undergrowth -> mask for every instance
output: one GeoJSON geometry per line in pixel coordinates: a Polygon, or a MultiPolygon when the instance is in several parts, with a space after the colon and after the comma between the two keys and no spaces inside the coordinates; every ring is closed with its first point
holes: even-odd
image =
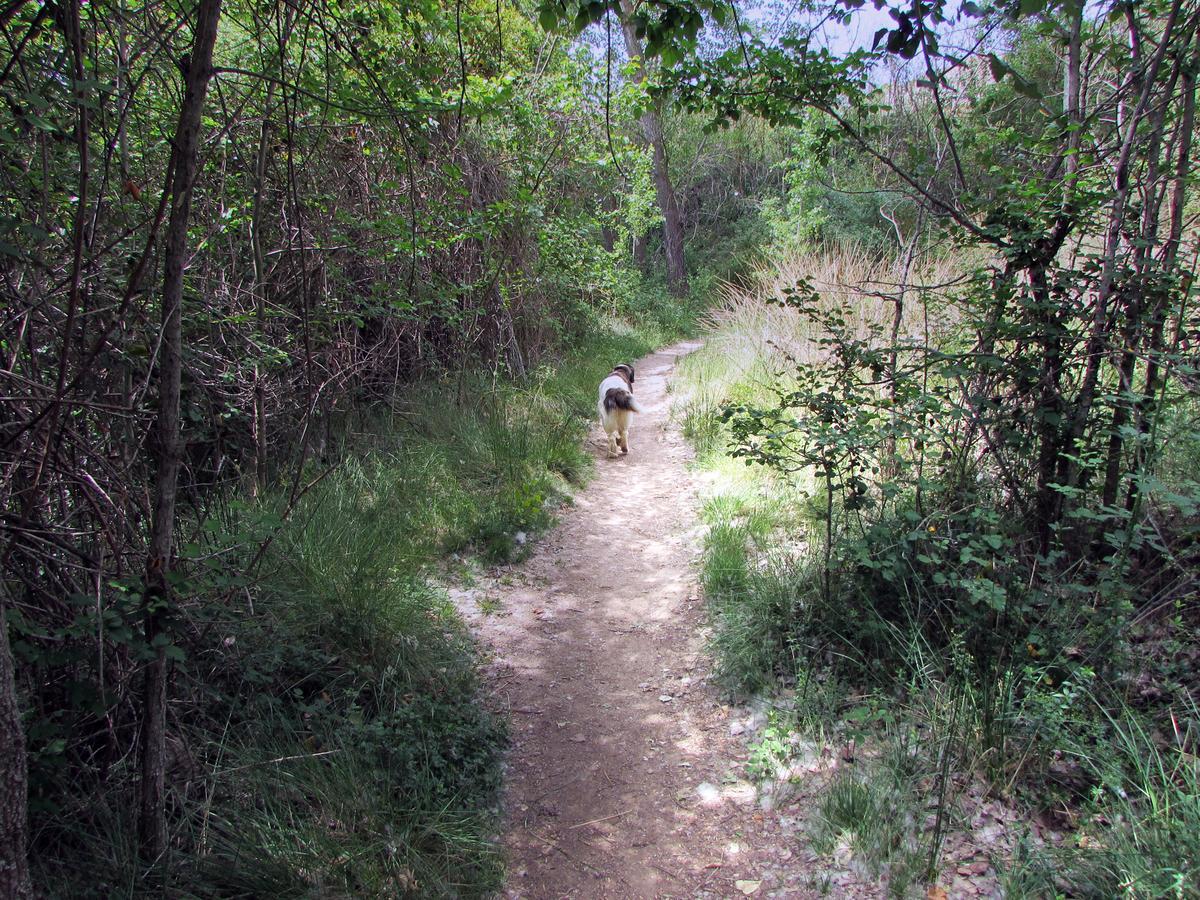
{"type": "MultiPolygon", "coordinates": [[[[968,812],[992,796],[1018,818],[982,849],[1009,896],[1200,897],[1200,812],[1195,749],[1200,727],[1187,660],[1194,659],[1194,605],[1177,595],[1178,582],[1154,582],[1149,562],[1164,551],[1156,536],[1119,519],[1105,538],[1120,550],[1111,565],[1052,580],[1035,579],[1022,567],[1027,539],[973,458],[959,458],[948,434],[938,464],[879,489],[887,468],[862,457],[874,434],[816,432],[824,447],[854,455],[864,486],[834,480],[834,496],[818,466],[796,462],[777,430],[799,427],[783,417],[767,426],[753,422],[754,410],[805,391],[806,367],[821,366],[822,353],[855,352],[879,332],[879,305],[845,288],[813,295],[851,339],[821,348],[816,320],[771,300],[800,272],[813,285],[871,280],[869,265],[825,253],[766,269],[754,288],[735,288],[709,318],[705,347],[682,362],[676,413],[697,452],[707,532],[702,569],[718,678],[735,699],[769,695],[777,714],[752,751],[756,778],[786,780],[793,760],[812,752],[813,740],[858,756],[823,788],[809,838],[816,851],[885,879],[892,895],[904,896],[941,879],[947,835],[970,830],[968,812]],[[736,459],[735,442],[747,433],[763,452],[736,459]],[[1036,818],[1063,838],[1041,841],[1027,822],[1036,818]],[[731,410],[753,429],[739,436],[731,429],[731,410]]],[[[1178,433],[1150,490],[1165,499],[1159,521],[1183,530],[1195,509],[1188,466],[1199,444],[1185,408],[1167,415],[1163,427],[1178,433]]],[[[829,421],[854,424],[857,398],[849,394],[845,409],[830,407],[829,421]]],[[[822,387],[822,404],[836,397],[837,383],[822,387]]],[[[815,403],[796,417],[825,415],[815,403]]]]}
{"type": "MultiPolygon", "coordinates": [[[[680,332],[687,308],[647,295],[640,329],[614,321],[578,340],[559,361],[517,381],[496,373],[472,373],[411,387],[391,404],[357,411],[300,476],[255,501],[225,496],[204,513],[197,540],[185,548],[190,576],[178,589],[187,599],[171,627],[173,717],[169,769],[170,855],[149,868],[138,863],[134,841],[135,759],[117,759],[97,783],[68,785],[63,746],[51,721],[30,732],[36,879],[48,897],[109,897],[160,893],[182,897],[484,897],[501,887],[504,861],[495,839],[506,724],[482,703],[475,646],[437,579],[448,553],[500,564],[518,559],[589,472],[591,458],[582,444],[594,412],[594,387],[613,363],[637,358],[680,332]]],[[[137,581],[112,586],[126,596],[127,620],[110,613],[103,624],[112,640],[126,639],[136,653],[137,581]]],[[[17,621],[17,652],[30,652],[17,621]]],[[[102,732],[88,752],[103,753],[102,732]]]]}

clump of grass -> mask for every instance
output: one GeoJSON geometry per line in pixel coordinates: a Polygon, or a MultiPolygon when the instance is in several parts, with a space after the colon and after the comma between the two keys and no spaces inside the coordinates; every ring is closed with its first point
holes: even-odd
{"type": "Polygon", "coordinates": [[[369,720],[327,736],[319,751],[283,740],[272,747],[259,743],[230,750],[231,774],[214,776],[223,801],[199,822],[205,849],[189,879],[217,896],[288,896],[335,895],[432,897],[487,896],[501,885],[502,859],[490,836],[495,826],[494,814],[472,792],[482,786],[494,794],[498,759],[494,722],[470,718],[469,705],[442,700],[390,718],[369,720]],[[263,762],[267,750],[282,763],[263,762]]]}
{"type": "MultiPolygon", "coordinates": [[[[483,897],[498,889],[503,866],[492,840],[506,727],[480,703],[474,647],[443,592],[424,577],[446,534],[470,506],[452,490],[426,495],[446,472],[429,457],[376,452],[363,461],[350,460],[308,493],[270,546],[250,602],[210,602],[191,613],[186,657],[176,671],[181,713],[173,732],[170,776],[175,798],[170,855],[155,866],[156,885],[171,896],[352,896],[483,897]]],[[[56,859],[39,858],[41,881],[62,896],[130,896],[139,893],[146,874],[132,841],[92,840],[56,859]],[[88,858],[87,875],[64,861],[88,858]]],[[[116,789],[94,806],[94,835],[133,835],[131,797],[116,789]]]]}
{"type": "Polygon", "coordinates": [[[544,381],[517,388],[511,386],[493,391],[485,384],[470,384],[465,393],[470,399],[460,403],[448,392],[432,388],[424,393],[420,402],[402,410],[407,427],[395,437],[412,453],[431,461],[443,474],[424,502],[440,505],[455,500],[439,533],[442,550],[476,549],[488,562],[513,562],[526,544],[516,537],[520,532],[530,536],[551,525],[553,507],[590,472],[591,459],[581,445],[586,423],[569,394],[544,381]]]}
{"type": "Polygon", "coordinates": [[[776,684],[778,676],[793,672],[791,639],[802,611],[800,601],[804,594],[802,567],[788,554],[770,555],[766,549],[776,537],[777,529],[789,520],[787,501],[720,492],[707,501],[703,510],[709,525],[703,558],[702,583],[713,627],[712,645],[715,651],[718,678],[734,696],[752,696],[776,684]]]}
{"type": "MultiPolygon", "coordinates": [[[[763,261],[746,282],[726,285],[717,302],[701,321],[708,335],[720,346],[724,355],[739,361],[736,371],[751,372],[758,361],[785,354],[801,363],[817,361],[824,351],[817,342],[823,336],[811,318],[779,302],[788,290],[805,280],[819,293],[823,306],[844,311],[849,332],[857,338],[865,338],[874,331],[890,329],[894,307],[874,295],[895,290],[897,277],[895,260],[889,256],[869,253],[853,246],[826,246],[763,261]]],[[[957,272],[953,261],[926,255],[909,275],[909,287],[915,297],[928,286],[949,283],[957,272]]],[[[924,334],[923,307],[917,303],[906,304],[900,337],[914,337],[924,334]]]]}
{"type": "Polygon", "coordinates": [[[859,770],[841,772],[825,790],[820,799],[811,835],[814,849],[821,853],[839,858],[842,862],[860,865],[874,877],[887,877],[889,895],[901,897],[923,876],[924,854],[917,831],[920,808],[912,781],[903,773],[881,761],[859,770]]]}
{"type": "Polygon", "coordinates": [[[846,774],[834,781],[824,794],[819,804],[814,846],[822,853],[833,853],[838,843],[847,842],[852,851],[869,862],[875,871],[900,849],[905,835],[904,823],[900,817],[894,791],[856,774],[846,774]]]}
{"type": "MultiPolygon", "coordinates": [[[[199,849],[197,858],[180,860],[176,883],[209,895],[294,896],[307,895],[484,896],[499,886],[501,862],[491,843],[506,726],[480,705],[473,644],[444,593],[427,579],[428,569],[448,540],[468,529],[478,508],[443,456],[403,449],[374,451],[364,460],[350,459],[306,496],[271,547],[252,619],[215,611],[207,628],[218,641],[203,654],[213,668],[208,679],[220,698],[208,711],[221,724],[221,739],[209,752],[205,789],[211,799],[202,812],[179,823],[181,845],[199,849]]],[[[215,733],[212,721],[195,723],[195,737],[215,733]]]]}
{"type": "Polygon", "coordinates": [[[411,651],[450,613],[447,603],[427,586],[421,573],[449,538],[465,529],[464,517],[471,514],[471,501],[461,484],[449,477],[443,459],[400,451],[396,453],[376,453],[364,461],[351,459],[307,496],[296,512],[296,520],[279,534],[270,561],[276,565],[264,593],[277,599],[290,627],[319,644],[369,660],[380,666],[400,666],[408,678],[418,677],[431,663],[421,657],[430,650],[411,651]]]}
{"type": "MultiPolygon", "coordinates": [[[[717,302],[700,319],[706,346],[680,363],[676,409],[686,436],[702,456],[725,450],[727,438],[722,422],[722,409],[731,404],[763,405],[792,385],[795,366],[819,362],[828,351],[819,341],[824,336],[812,317],[780,302],[803,280],[819,294],[822,306],[844,312],[848,333],[859,340],[890,331],[895,307],[875,295],[896,290],[896,260],[856,248],[827,246],[761,261],[745,280],[722,285],[717,302]]],[[[924,256],[909,274],[910,301],[906,304],[898,339],[925,341],[927,327],[933,336],[945,332],[947,311],[934,313],[916,300],[927,286],[949,283],[955,274],[953,262],[924,256]]]]}
{"type": "Polygon", "coordinates": [[[680,420],[682,432],[706,461],[726,448],[726,434],[722,419],[722,409],[735,400],[748,401],[766,396],[772,380],[767,358],[746,344],[733,345],[725,340],[726,332],[717,330],[707,333],[704,346],[680,361],[672,388],[675,394],[673,413],[680,420]]]}
{"type": "Polygon", "coordinates": [[[802,493],[759,467],[752,468],[723,454],[728,437],[719,411],[728,402],[767,390],[766,364],[759,358],[752,359],[747,370],[738,356],[727,354],[721,343],[710,339],[704,347],[680,361],[674,410],[682,419],[682,430],[697,449],[704,501],[703,516],[708,526],[702,565],[702,582],[713,629],[712,643],[719,681],[735,696],[750,696],[768,689],[789,671],[792,650],[790,639],[800,607],[803,547],[789,546],[783,533],[795,525],[802,493]]]}
{"type": "MultiPolygon", "coordinates": [[[[821,359],[826,350],[818,341],[823,337],[813,319],[780,302],[800,281],[806,281],[818,292],[824,307],[844,311],[849,334],[860,339],[890,329],[895,307],[874,295],[895,290],[896,266],[894,259],[855,248],[826,246],[762,261],[744,280],[721,285],[716,302],[700,319],[706,346],[680,362],[676,409],[685,435],[703,455],[726,447],[720,411],[730,403],[765,403],[777,390],[789,387],[788,369],[821,359]]],[[[914,299],[928,286],[949,283],[957,271],[951,261],[924,256],[909,276],[909,289],[914,299]]],[[[926,307],[912,299],[905,307],[899,338],[908,339],[924,338],[927,324],[937,333],[945,328],[944,320],[925,321],[926,307]]]]}
{"type": "MultiPolygon", "coordinates": [[[[1025,846],[1006,868],[1005,885],[1010,895],[1043,895],[1067,892],[1073,896],[1100,897],[1200,897],[1200,764],[1192,749],[1197,736],[1182,728],[1165,737],[1150,727],[1140,713],[1127,707],[1109,711],[1097,705],[1097,712],[1108,726],[1104,741],[1074,744],[1070,751],[1097,785],[1084,809],[1083,825],[1070,843],[1058,848],[1038,849],[1025,846]]],[[[1193,704],[1185,710],[1191,722],[1197,722],[1197,710],[1193,704]]],[[[1172,724],[1178,726],[1181,717],[1171,716],[1172,724]]]]}

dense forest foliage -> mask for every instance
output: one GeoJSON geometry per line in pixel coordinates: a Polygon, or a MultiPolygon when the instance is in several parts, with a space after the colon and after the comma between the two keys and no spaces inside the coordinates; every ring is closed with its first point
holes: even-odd
{"type": "Polygon", "coordinates": [[[234,4],[12,3],[3,10],[3,273],[4,735],[6,855],[22,845],[28,772],[28,854],[40,892],[106,896],[159,882],[173,892],[274,894],[314,883],[354,891],[478,892],[495,885],[497,856],[488,844],[504,727],[477,704],[472,648],[428,570],[442,555],[467,548],[492,560],[515,555],[588,460],[580,448],[592,359],[645,352],[686,321],[689,298],[664,294],[650,151],[632,116],[640,94],[620,55],[598,56],[540,28],[531,10],[509,4],[234,4]]]}
{"type": "MultiPolygon", "coordinates": [[[[903,777],[841,785],[843,805],[895,829],[875,842],[897,892],[933,876],[955,773],[980,772],[998,794],[1086,821],[1070,860],[1032,849],[1012,869],[1013,892],[1193,896],[1200,871],[1195,661],[1197,505],[1194,129],[1200,7],[1189,1],[895,3],[872,43],[839,39],[870,8],[859,0],[736,6],[714,0],[339,3],[260,0],[9,2],[0,7],[0,176],[2,563],[0,626],[0,893],[7,895],[488,895],[504,874],[494,841],[505,724],[481,704],[475,649],[439,585],[466,559],[512,562],[590,466],[581,445],[598,375],[688,328],[709,302],[707,347],[690,361],[682,425],[730,488],[710,499],[705,574],[719,674],[733,694],[782,691],[790,698],[775,734],[839,726],[895,747],[903,777]],[[936,828],[916,839],[904,806],[920,790],[938,795],[936,828]]],[[[765,774],[796,745],[782,739],[756,751],[765,774]]]]}
{"type": "Polygon", "coordinates": [[[705,351],[692,360],[686,427],[725,479],[708,504],[707,582],[722,676],[737,693],[782,689],[788,699],[757,764],[774,779],[815,730],[875,742],[880,761],[834,784],[821,811],[818,842],[830,850],[847,835],[898,895],[938,877],[939,849],[962,798],[983,793],[1074,833],[1065,846],[1039,841],[989,850],[1004,861],[1007,892],[1017,896],[1195,896],[1200,887],[1196,607],[1196,310],[1195,86],[1200,10],[1190,4],[1000,4],[988,10],[917,4],[894,10],[871,51],[830,54],[808,33],[770,43],[750,37],[718,56],[682,58],[665,83],[687,108],[723,123],[751,113],[806,140],[790,165],[785,195],[768,208],[785,216],[782,243],[755,276],[725,292],[705,351]],[[730,459],[752,464],[750,481],[729,471],[730,459]]]}

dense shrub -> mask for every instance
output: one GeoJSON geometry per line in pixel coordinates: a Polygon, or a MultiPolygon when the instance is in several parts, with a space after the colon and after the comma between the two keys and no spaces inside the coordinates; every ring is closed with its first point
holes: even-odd
{"type": "MultiPolygon", "coordinates": [[[[1072,809],[1083,834],[1071,849],[1029,851],[1009,861],[1012,891],[1037,894],[1067,887],[1083,896],[1109,896],[1135,883],[1149,895],[1187,894],[1196,870],[1187,830],[1194,815],[1195,680],[1178,662],[1195,655],[1193,612],[1186,581],[1199,492],[1188,463],[1196,448],[1194,427],[1183,423],[1194,403],[1183,386],[1163,394],[1159,426],[1176,436],[1153,470],[1136,475],[1141,502],[1113,508],[1072,493],[1076,506],[1045,553],[1027,517],[1033,474],[1025,467],[1015,486],[990,444],[982,447],[956,348],[964,336],[960,310],[923,322],[900,319],[897,346],[888,342],[888,325],[864,288],[874,280],[859,267],[806,254],[768,267],[756,287],[733,289],[713,315],[706,347],[683,364],[681,422],[700,452],[709,487],[703,573],[719,676],[734,695],[776,694],[781,718],[755,752],[782,770],[804,740],[796,732],[870,739],[913,763],[903,791],[938,789],[912,808],[935,802],[939,824],[953,816],[953,785],[979,774],[1012,800],[1041,809],[1072,809]],[[806,273],[790,283],[779,272],[806,273]]],[[[902,814],[884,829],[892,850],[875,845],[883,819],[867,814],[878,796],[891,796],[886,767],[831,786],[816,843],[829,849],[842,833],[873,866],[887,859],[893,886],[935,876],[941,830],[920,835],[902,814]]],[[[1020,462],[1022,419],[1003,434],[1003,453],[1020,462]]]]}

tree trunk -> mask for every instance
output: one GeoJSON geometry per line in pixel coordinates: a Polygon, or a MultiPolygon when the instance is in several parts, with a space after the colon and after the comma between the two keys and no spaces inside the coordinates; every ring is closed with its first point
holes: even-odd
{"type": "Polygon", "coordinates": [[[601,231],[602,244],[606,252],[611,254],[615,251],[617,235],[616,229],[609,224],[618,207],[616,197],[611,194],[607,194],[602,204],[602,209],[606,215],[601,231]]]}
{"type": "MultiPolygon", "coordinates": [[[[1142,118],[1148,110],[1150,98],[1164,58],[1173,41],[1175,27],[1182,0],[1173,0],[1162,29],[1159,46],[1141,78],[1142,87],[1126,128],[1112,178],[1113,199],[1105,232],[1101,270],[1088,335],[1084,345],[1085,368],[1061,445],[1068,448],[1075,447],[1084,434],[1097,394],[1101,364],[1105,356],[1104,347],[1111,324],[1109,307],[1117,281],[1120,246],[1125,234],[1126,211],[1130,190],[1129,180],[1134,147],[1142,118]]],[[[1087,473],[1078,463],[1069,461],[1059,481],[1077,488],[1087,473]]]]}
{"type": "MultiPolygon", "coordinates": [[[[682,218],[669,174],[667,157],[659,112],[652,107],[641,116],[640,123],[645,142],[652,150],[653,175],[658,203],[664,219],[664,245],[667,264],[667,278],[670,291],[677,296],[685,295],[688,290],[684,251],[682,218]]],[[[622,30],[629,58],[639,60],[636,81],[642,82],[646,76],[642,61],[642,51],[633,20],[634,6],[632,0],[620,0],[622,30]]]]}
{"type": "Polygon", "coordinates": [[[899,245],[904,247],[904,255],[897,268],[897,287],[893,299],[894,307],[889,339],[887,377],[889,384],[889,397],[891,404],[891,429],[886,437],[882,465],[882,471],[886,477],[892,478],[900,471],[897,456],[897,435],[900,427],[898,394],[899,388],[899,337],[903,321],[906,296],[924,216],[924,208],[918,204],[916,220],[909,238],[905,240],[897,220],[881,212],[884,218],[889,220],[895,230],[899,245]]]}
{"type": "Polygon", "coordinates": [[[636,234],[631,236],[631,255],[634,261],[635,267],[640,271],[644,272],[647,267],[646,240],[644,235],[638,235],[636,234]]]}
{"type": "Polygon", "coordinates": [[[1145,333],[1146,306],[1143,286],[1149,283],[1149,275],[1155,264],[1149,252],[1158,240],[1160,208],[1163,200],[1162,177],[1160,158],[1166,123],[1166,112],[1182,67],[1177,60],[1163,91],[1163,100],[1151,111],[1146,153],[1147,167],[1143,180],[1142,220],[1140,238],[1135,246],[1132,280],[1138,287],[1128,293],[1122,355],[1118,368],[1118,392],[1115,399],[1106,462],[1102,502],[1105,507],[1114,506],[1125,469],[1122,464],[1126,427],[1132,415],[1135,401],[1134,377],[1138,361],[1138,352],[1145,333]]]}
{"type": "Polygon", "coordinates": [[[191,200],[197,169],[199,135],[206,90],[212,74],[212,59],[222,0],[200,0],[190,61],[183,60],[185,89],[173,146],[175,157],[170,216],[165,240],[162,297],[162,329],[157,426],[159,454],[154,493],[154,510],[145,575],[144,605],[146,641],[156,654],[146,668],[143,701],[144,708],[141,738],[141,795],[139,825],[139,845],[143,860],[151,865],[159,860],[166,849],[165,794],[165,749],[167,666],[164,622],[172,600],[171,571],[177,485],[182,450],[180,428],[183,279],[186,260],[191,200]]]}
{"type": "MultiPolygon", "coordinates": [[[[1176,272],[1177,260],[1183,229],[1184,212],[1188,202],[1188,182],[1191,169],[1191,150],[1195,120],[1196,73],[1200,64],[1200,42],[1193,31],[1190,63],[1181,66],[1180,79],[1183,109],[1178,128],[1179,141],[1173,182],[1169,198],[1169,225],[1162,258],[1162,270],[1169,278],[1176,272]]],[[[1163,363],[1163,342],[1168,294],[1161,291],[1152,318],[1143,391],[1136,410],[1137,430],[1142,439],[1137,442],[1132,472],[1142,472],[1148,461],[1145,437],[1150,433],[1157,398],[1169,371],[1169,362],[1163,363]]],[[[1141,488],[1136,478],[1131,480],[1125,507],[1132,511],[1138,502],[1141,488]]]]}
{"type": "Polygon", "coordinates": [[[27,855],[28,830],[27,817],[27,764],[25,738],[15,688],[15,669],[8,636],[6,612],[8,591],[0,589],[0,760],[4,761],[0,774],[0,898],[23,900],[33,897],[27,855]]]}
{"type": "Polygon", "coordinates": [[[275,88],[275,82],[268,82],[255,167],[255,190],[252,206],[250,231],[253,265],[255,304],[255,332],[259,343],[253,370],[254,397],[253,420],[255,465],[254,496],[260,496],[267,488],[267,442],[265,404],[265,388],[261,362],[262,346],[265,342],[266,332],[265,306],[266,302],[266,269],[262,238],[263,203],[266,186],[266,172],[271,136],[270,117],[275,88]]]}
{"type": "Polygon", "coordinates": [[[1056,476],[1063,451],[1061,421],[1063,417],[1062,377],[1064,363],[1063,352],[1064,328],[1062,311],[1055,303],[1047,276],[1046,265],[1040,262],[1028,270],[1029,290],[1035,302],[1038,340],[1041,345],[1041,365],[1035,419],[1038,448],[1034,516],[1040,554],[1047,554],[1051,549],[1054,527],[1059,521],[1062,511],[1061,495],[1056,488],[1056,476]]]}

